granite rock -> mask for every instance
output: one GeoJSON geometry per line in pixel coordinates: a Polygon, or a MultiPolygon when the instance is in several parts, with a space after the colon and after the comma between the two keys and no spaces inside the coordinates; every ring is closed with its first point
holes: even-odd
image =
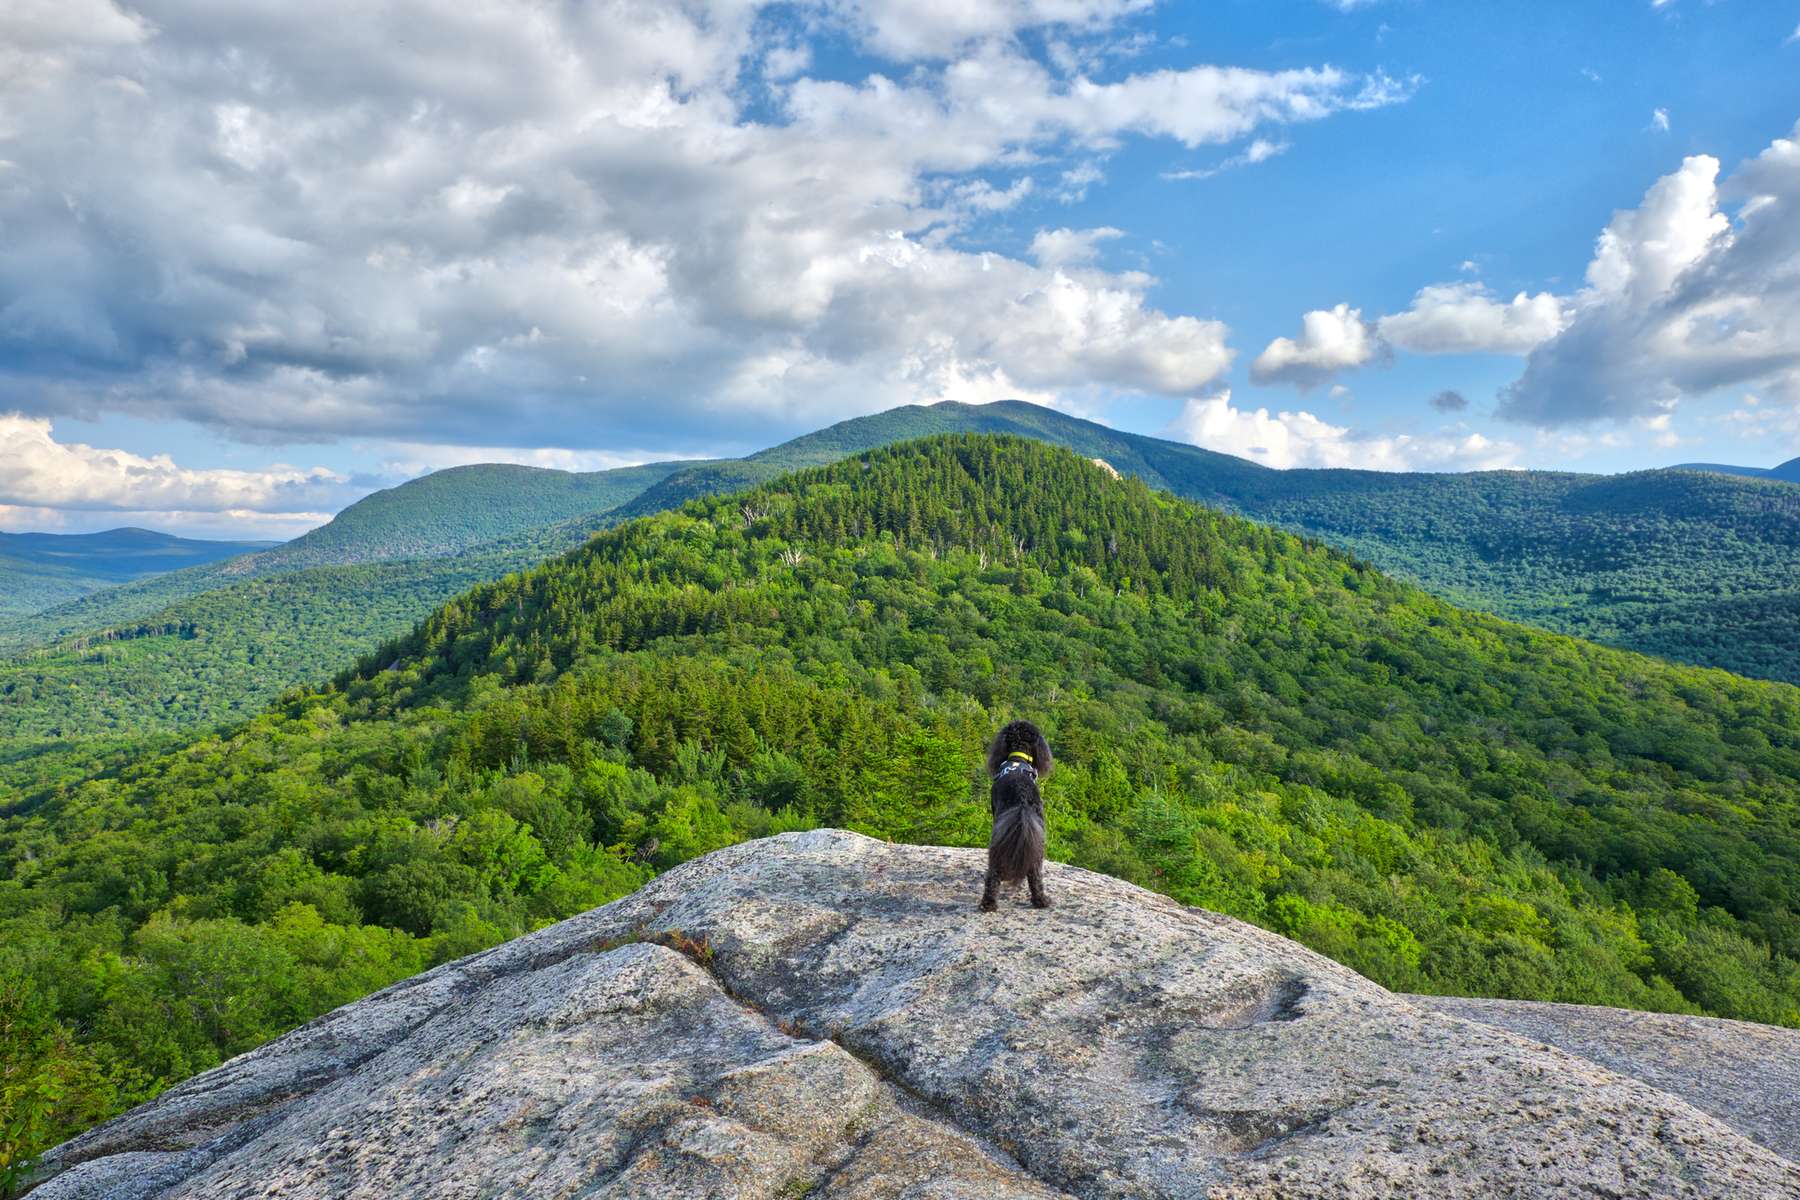
{"type": "Polygon", "coordinates": [[[1573,1018],[1536,1025],[1512,1010],[1398,995],[1269,932],[1077,868],[1049,868],[1055,909],[1035,911],[1015,895],[996,914],[977,913],[981,851],[892,845],[840,831],[813,831],[734,846],[669,872],[628,898],[386,989],[197,1078],[51,1152],[36,1200],[430,1195],[434,1197],[1203,1197],[1220,1200],[1392,1197],[1800,1197],[1790,1122],[1734,1119],[1777,1075],[1724,1071],[1700,1088],[1709,1055],[1792,1055],[1787,1032],[1717,1021],[1701,1051],[1679,1026],[1587,1037],[1573,1018]]]}

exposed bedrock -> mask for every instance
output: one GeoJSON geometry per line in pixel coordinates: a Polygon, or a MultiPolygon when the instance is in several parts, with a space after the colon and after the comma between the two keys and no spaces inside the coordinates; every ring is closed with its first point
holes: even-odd
{"type": "Polygon", "coordinates": [[[977,913],[982,851],[891,845],[841,831],[815,831],[739,845],[670,871],[633,896],[379,992],[201,1076],[53,1151],[35,1200],[340,1196],[525,1197],[1262,1197],[1800,1197],[1791,1090],[1799,1036],[1758,1026],[1661,1018],[1605,1010],[1400,997],[1288,940],[1087,871],[1052,866],[1053,910],[1033,910],[1015,895],[995,915],[977,913]]]}

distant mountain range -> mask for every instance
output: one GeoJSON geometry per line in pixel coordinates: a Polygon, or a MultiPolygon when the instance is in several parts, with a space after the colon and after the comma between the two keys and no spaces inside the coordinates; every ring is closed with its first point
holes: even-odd
{"type": "Polygon", "coordinates": [[[1800,681],[1800,486],[1681,468],[1610,476],[1518,471],[1446,474],[1273,469],[1195,446],[1126,433],[1023,402],[905,407],[840,423],[739,460],[662,463],[586,474],[489,464],[442,471],[366,497],[326,525],[280,547],[123,584],[38,613],[0,620],[0,648],[15,658],[0,664],[0,721],[25,738],[121,735],[236,718],[295,684],[320,679],[469,587],[569,551],[609,525],[888,444],[938,433],[1006,433],[1062,445],[1172,493],[1340,546],[1455,603],[1598,641],[1755,676],[1800,681]]]}
{"type": "MultiPolygon", "coordinates": [[[[0,610],[0,649],[43,643],[64,636],[93,632],[155,615],[186,598],[266,577],[288,575],[316,568],[447,558],[481,545],[611,510],[689,462],[670,462],[583,473],[504,464],[482,464],[445,469],[374,493],[347,507],[328,523],[285,543],[236,543],[230,553],[170,565],[187,568],[149,577],[140,571],[128,585],[27,609],[0,610]]],[[[579,542],[582,535],[572,534],[552,546],[556,550],[579,542]]],[[[10,580],[4,563],[0,562],[0,587],[10,580]]],[[[535,550],[538,539],[527,537],[522,546],[535,550]]],[[[521,559],[516,565],[529,565],[542,555],[521,559]]]]}
{"type": "Polygon", "coordinates": [[[266,541],[222,541],[189,539],[139,528],[121,528],[92,534],[0,533],[0,616],[33,613],[95,591],[148,576],[238,556],[279,544],[266,541]]]}
{"type": "Polygon", "coordinates": [[[1773,467],[1762,468],[1710,463],[1693,463],[1681,464],[1671,469],[1700,471],[1767,479],[1800,484],[1800,456],[1773,467]]]}
{"type": "Polygon", "coordinates": [[[614,508],[689,463],[663,462],[596,472],[581,473],[506,464],[482,464],[445,469],[375,493],[342,510],[331,522],[231,569],[240,574],[264,574],[302,567],[444,556],[526,530],[614,508]]]}

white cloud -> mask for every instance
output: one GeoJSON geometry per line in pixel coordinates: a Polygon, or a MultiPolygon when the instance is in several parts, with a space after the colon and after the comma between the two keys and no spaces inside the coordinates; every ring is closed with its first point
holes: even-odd
{"type": "Polygon", "coordinates": [[[1705,155],[1687,158],[1679,170],[1659,180],[1648,192],[1640,208],[1618,212],[1597,240],[1595,254],[1585,274],[1594,299],[1620,299],[1640,305],[1666,293],[1681,274],[1700,260],[1715,243],[1729,235],[1730,221],[1717,210],[1718,196],[1716,181],[1720,166],[1717,159],[1705,155]]]}
{"type": "Polygon", "coordinates": [[[1273,141],[1266,138],[1255,138],[1242,153],[1226,158],[1213,167],[1169,171],[1161,174],[1165,180],[1185,180],[1210,178],[1228,170],[1261,163],[1285,153],[1290,148],[1290,143],[1273,141]]]}
{"type": "Polygon", "coordinates": [[[1152,7],[1154,0],[831,0],[823,6],[875,52],[901,61],[949,57],[972,42],[1009,37],[1027,29],[1082,32],[1104,28],[1152,7]]]}
{"type": "Polygon", "coordinates": [[[1066,228],[1052,230],[1041,230],[1034,236],[1029,249],[1030,256],[1042,267],[1055,267],[1091,263],[1099,254],[1099,242],[1123,237],[1123,232],[1110,226],[1079,230],[1066,228]]]}
{"type": "Polygon", "coordinates": [[[123,10],[110,0],[10,0],[0,11],[0,46],[21,56],[34,53],[61,55],[83,47],[132,44],[142,41],[150,31],[143,17],[123,10]]]}
{"type": "Polygon", "coordinates": [[[775,45],[768,48],[763,55],[763,75],[770,80],[786,80],[801,74],[812,65],[812,55],[810,47],[803,45],[775,45]]]}
{"type": "Polygon", "coordinates": [[[673,458],[709,458],[723,456],[706,451],[674,456],[660,455],[644,451],[573,450],[553,447],[523,448],[501,446],[452,445],[398,441],[382,443],[374,449],[382,453],[381,473],[385,478],[404,479],[455,466],[489,463],[507,463],[574,472],[602,471],[673,458]]]}
{"type": "Polygon", "coordinates": [[[277,464],[259,471],[183,468],[166,455],[146,457],[125,451],[55,441],[50,421],[0,412],[0,504],[20,508],[67,509],[129,513],[147,512],[224,514],[244,511],[298,519],[317,515],[309,510],[344,505],[368,489],[353,489],[348,478],[323,468],[301,469],[277,464]]]}
{"type": "Polygon", "coordinates": [[[1381,107],[1406,100],[1419,83],[1380,74],[1357,77],[1332,66],[1272,71],[1208,65],[1135,74],[1109,83],[1082,77],[1059,81],[1037,61],[1005,48],[988,46],[947,65],[937,86],[914,82],[898,83],[878,74],[857,85],[812,79],[796,82],[790,103],[800,123],[815,134],[898,136],[913,156],[940,169],[972,169],[1015,147],[1066,137],[1081,145],[1110,149],[1128,134],[1168,138],[1190,148],[1231,142],[1269,125],[1316,121],[1340,112],[1381,107]]]}
{"type": "Polygon", "coordinates": [[[1523,375],[1503,394],[1500,415],[1546,426],[1648,417],[1670,412],[1682,399],[1732,385],[1780,389],[1800,372],[1800,126],[1791,137],[1776,140],[1756,158],[1742,165],[1720,188],[1718,160],[1695,155],[1650,188],[1639,208],[1618,212],[1597,241],[1585,288],[1573,298],[1574,319],[1562,333],[1533,350],[1523,375]],[[1721,210],[1722,194],[1738,201],[1734,220],[1721,210]]]}
{"type": "Polygon", "coordinates": [[[1310,311],[1304,315],[1299,339],[1275,338],[1252,363],[1251,379],[1258,384],[1289,383],[1305,389],[1323,383],[1338,372],[1358,367],[1385,353],[1373,327],[1362,319],[1361,311],[1341,302],[1331,309],[1310,311]]]}
{"type": "Polygon", "coordinates": [[[1419,291],[1407,311],[1382,317],[1375,324],[1381,339],[1400,349],[1423,354],[1487,353],[1523,354],[1561,331],[1568,321],[1561,300],[1547,292],[1531,296],[1521,291],[1509,302],[1500,302],[1478,283],[1454,283],[1428,286],[1419,291]]]}
{"type": "Polygon", "coordinates": [[[973,213],[990,213],[1010,210],[1025,200],[1035,190],[1035,181],[1029,176],[1020,176],[1003,189],[994,187],[986,178],[958,183],[946,189],[947,207],[952,213],[960,208],[973,213]]]}
{"type": "Polygon", "coordinates": [[[1796,449],[1800,449],[1800,371],[1777,382],[1768,397],[1752,393],[1744,393],[1733,408],[1712,418],[1730,431],[1731,435],[1747,443],[1773,443],[1777,448],[1775,456],[1784,460],[1796,449]]]}
{"type": "Polygon", "coordinates": [[[1669,114],[1666,108],[1659,107],[1653,110],[1650,127],[1653,131],[1662,132],[1668,132],[1670,128],[1669,114]]]}
{"type": "Polygon", "coordinates": [[[146,528],[188,537],[240,541],[287,541],[331,520],[332,512],[271,513],[239,509],[200,512],[183,510],[107,510],[95,511],[0,504],[0,531],[25,530],[64,533],[88,533],[125,527],[146,528]]]}
{"type": "Polygon", "coordinates": [[[1448,431],[1430,435],[1380,435],[1363,433],[1329,423],[1306,411],[1270,413],[1267,409],[1245,410],[1233,407],[1229,390],[1188,401],[1165,433],[1204,448],[1241,456],[1271,467],[1326,467],[1394,471],[1417,470],[1482,470],[1514,467],[1520,448],[1508,442],[1497,442],[1475,432],[1448,431]]]}
{"type": "Polygon", "coordinates": [[[1105,175],[1097,163],[1088,160],[1062,172],[1056,194],[1058,200],[1066,204],[1078,203],[1085,199],[1091,185],[1104,181],[1105,175]]]}
{"type": "Polygon", "coordinates": [[[481,446],[502,432],[522,446],[679,446],[700,422],[722,442],[934,395],[944,380],[1001,380],[1054,397],[1106,389],[1189,396],[1228,364],[1224,325],[1154,306],[1149,276],[1021,261],[980,249],[980,224],[994,213],[1081,195],[1101,178],[1100,161],[1131,137],[1198,146],[1272,137],[1279,127],[1404,100],[1417,83],[1323,66],[1275,71],[1204,65],[1101,77],[1057,74],[1027,54],[1021,32],[1093,32],[1139,12],[1144,0],[871,1],[804,5],[801,22],[833,21],[899,68],[848,82],[813,77],[799,46],[759,46],[756,3],[635,0],[521,7],[510,0],[396,0],[392,3],[144,0],[129,15],[102,0],[29,0],[0,14],[0,139],[13,166],[0,171],[0,389],[24,412],[190,420],[248,441],[358,437],[481,446]]]}
{"type": "Polygon", "coordinates": [[[1672,448],[1684,442],[1673,426],[1673,414],[1665,412],[1643,419],[1642,425],[1654,435],[1652,439],[1653,443],[1660,448],[1672,448]]]}

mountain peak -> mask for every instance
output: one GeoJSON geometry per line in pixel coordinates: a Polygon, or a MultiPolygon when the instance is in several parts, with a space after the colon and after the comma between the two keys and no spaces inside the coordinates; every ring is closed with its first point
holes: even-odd
{"type": "MultiPolygon", "coordinates": [[[[1585,1057],[1399,996],[1277,935],[1071,866],[1049,868],[1056,909],[976,913],[981,851],[887,844],[840,830],[821,830],[738,844],[672,870],[629,897],[381,991],[188,1082],[51,1152],[39,1199],[185,1197],[445,1194],[563,1196],[1061,1197],[1654,1196],[1774,1196],[1800,1193],[1794,1145],[1766,1145],[1732,1125],[1732,1115],[1793,1102],[1758,1090],[1755,1073],[1726,1082],[1722,1116],[1684,1100],[1679,1071],[1657,1087],[1585,1057]]],[[[1709,1021],[1741,1039],[1800,1034],[1709,1021]]]]}

